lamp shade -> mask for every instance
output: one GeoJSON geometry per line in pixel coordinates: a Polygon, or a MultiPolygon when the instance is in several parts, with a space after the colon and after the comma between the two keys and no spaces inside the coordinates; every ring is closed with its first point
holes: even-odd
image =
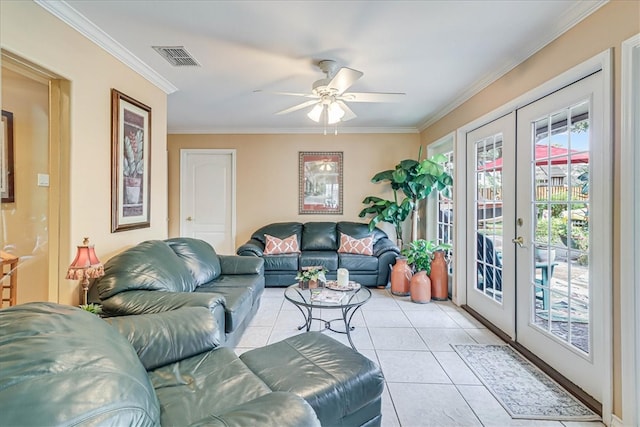
{"type": "Polygon", "coordinates": [[[307,115],[310,119],[316,122],[320,122],[321,116],[324,110],[324,105],[319,103],[320,104],[316,104],[313,108],[307,115]]]}
{"type": "Polygon", "coordinates": [[[75,258],[69,267],[66,277],[66,279],[76,280],[80,280],[100,277],[104,275],[104,268],[102,264],[95,253],[94,245],[88,245],[89,239],[85,238],[82,245],[77,246],[77,253],[75,258]]]}
{"type": "Polygon", "coordinates": [[[345,112],[336,102],[332,102],[327,108],[327,114],[328,118],[327,123],[330,124],[334,124],[340,121],[345,114],[345,112]]]}

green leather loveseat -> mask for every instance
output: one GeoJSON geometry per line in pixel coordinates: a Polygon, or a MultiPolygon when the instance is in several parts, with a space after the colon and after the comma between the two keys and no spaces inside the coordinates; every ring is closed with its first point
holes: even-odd
{"type": "Polygon", "coordinates": [[[368,224],[343,221],[339,222],[309,222],[305,223],[293,222],[272,223],[256,230],[248,241],[237,249],[236,253],[243,256],[264,258],[265,286],[287,286],[294,283],[296,274],[303,267],[323,265],[328,271],[327,279],[336,280],[337,268],[346,268],[349,272],[349,278],[366,286],[387,286],[390,273],[390,265],[395,264],[396,257],[400,254],[400,250],[384,231],[376,228],[370,232],[368,224]],[[271,254],[267,252],[268,240],[273,237],[280,239],[291,239],[293,235],[293,249],[289,246],[281,253],[271,254]],[[346,249],[343,240],[348,237],[352,241],[358,241],[360,245],[367,239],[368,253],[364,254],[363,246],[351,245],[351,249],[346,249]]]}
{"type": "Polygon", "coordinates": [[[220,255],[205,241],[189,238],[174,238],[165,240],[148,240],[128,249],[108,260],[104,265],[105,275],[90,284],[89,302],[101,304],[105,316],[116,316],[155,313],[174,310],[183,307],[208,307],[221,327],[216,330],[216,340],[229,346],[235,345],[258,308],[264,288],[263,260],[232,255],[220,255]]]}
{"type": "Polygon", "coordinates": [[[275,344],[246,352],[239,357],[229,347],[219,347],[211,330],[217,328],[216,320],[210,310],[204,307],[185,307],[155,314],[101,318],[78,308],[49,303],[29,303],[0,310],[0,424],[8,426],[168,426],[272,427],[357,426],[379,426],[381,422],[380,397],[383,390],[383,377],[378,367],[363,356],[319,332],[301,334],[275,344]]]}

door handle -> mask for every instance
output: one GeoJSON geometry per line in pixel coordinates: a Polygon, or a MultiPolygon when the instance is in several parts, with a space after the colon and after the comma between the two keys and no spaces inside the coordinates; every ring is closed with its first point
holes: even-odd
{"type": "Polygon", "coordinates": [[[518,244],[522,249],[524,242],[524,240],[522,236],[515,237],[517,238],[512,239],[512,242],[518,244]]]}
{"type": "Polygon", "coordinates": [[[189,215],[186,219],[186,221],[193,221],[192,217],[190,216],[189,215]]]}

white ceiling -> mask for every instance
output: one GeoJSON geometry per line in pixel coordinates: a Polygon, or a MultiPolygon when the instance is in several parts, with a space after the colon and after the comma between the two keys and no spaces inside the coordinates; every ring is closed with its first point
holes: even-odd
{"type": "Polygon", "coordinates": [[[168,92],[168,128],[169,133],[198,133],[321,132],[323,127],[307,118],[309,108],[281,116],[274,113],[306,100],[302,98],[253,92],[259,89],[270,91],[310,92],[313,81],[325,77],[315,64],[322,59],[336,60],[342,65],[362,71],[365,75],[351,87],[352,91],[404,92],[407,96],[399,103],[353,103],[349,106],[359,117],[339,125],[338,132],[417,132],[514,67],[603,4],[602,0],[394,1],[226,1],[70,0],[54,3],[35,0],[121,58],[168,92]],[[173,67],[150,46],[184,46],[202,66],[197,68],[173,67]]]}

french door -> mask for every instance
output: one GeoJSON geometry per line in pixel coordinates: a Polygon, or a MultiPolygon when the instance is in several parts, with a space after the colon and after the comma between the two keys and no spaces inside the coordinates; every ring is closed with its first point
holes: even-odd
{"type": "Polygon", "coordinates": [[[467,241],[472,243],[467,245],[467,259],[471,260],[467,273],[467,304],[511,337],[515,339],[515,251],[510,241],[515,232],[513,218],[515,214],[515,179],[508,178],[515,175],[515,113],[510,113],[467,134],[468,184],[469,194],[474,196],[473,203],[467,203],[467,217],[470,221],[467,241]]]}
{"type": "Polygon", "coordinates": [[[603,283],[612,279],[604,274],[612,255],[603,251],[609,238],[610,197],[606,189],[611,177],[605,173],[607,153],[603,153],[603,126],[602,73],[599,72],[523,108],[518,111],[517,139],[518,143],[517,172],[519,190],[516,195],[518,226],[517,233],[525,241],[517,250],[517,341],[530,350],[596,399],[602,402],[603,360],[603,283]]]}
{"type": "Polygon", "coordinates": [[[468,194],[475,197],[467,212],[468,230],[467,304],[476,311],[597,400],[602,401],[604,325],[603,291],[611,256],[606,250],[610,236],[610,194],[607,190],[611,177],[607,164],[609,144],[603,138],[603,77],[600,71],[467,134],[468,194]]]}

